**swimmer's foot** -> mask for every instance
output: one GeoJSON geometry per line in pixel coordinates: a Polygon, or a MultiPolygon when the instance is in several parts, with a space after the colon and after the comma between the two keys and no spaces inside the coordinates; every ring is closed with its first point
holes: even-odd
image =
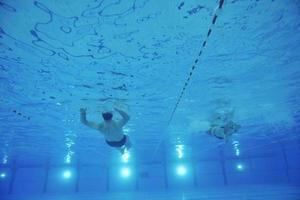
{"type": "Polygon", "coordinates": [[[130,141],[126,146],[127,151],[132,147],[132,143],[130,141]]]}
{"type": "Polygon", "coordinates": [[[118,149],[122,155],[125,153],[126,148],[124,147],[119,147],[118,149]]]}
{"type": "Polygon", "coordinates": [[[127,146],[122,146],[124,147],[120,147],[119,150],[122,155],[123,155],[129,150],[125,147],[127,146]]]}

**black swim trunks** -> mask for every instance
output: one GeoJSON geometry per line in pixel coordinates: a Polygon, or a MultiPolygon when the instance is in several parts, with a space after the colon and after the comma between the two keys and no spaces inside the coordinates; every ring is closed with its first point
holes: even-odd
{"type": "Polygon", "coordinates": [[[109,146],[114,147],[123,147],[121,146],[125,145],[127,137],[126,136],[125,134],[122,139],[119,141],[107,141],[106,139],[106,142],[109,146]]]}

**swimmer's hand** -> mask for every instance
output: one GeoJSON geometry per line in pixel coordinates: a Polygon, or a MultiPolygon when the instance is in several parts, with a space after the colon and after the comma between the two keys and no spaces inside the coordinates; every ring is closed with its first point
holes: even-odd
{"type": "Polygon", "coordinates": [[[115,109],[122,117],[123,118],[119,121],[119,125],[122,127],[123,126],[129,121],[130,117],[126,112],[116,107],[114,107],[114,111],[115,109]]]}
{"type": "Polygon", "coordinates": [[[116,101],[118,102],[115,102],[113,106],[116,111],[123,110],[127,110],[124,108],[126,108],[125,104],[120,101],[116,101]]]}
{"type": "Polygon", "coordinates": [[[83,124],[87,124],[86,116],[86,112],[87,108],[80,108],[80,119],[83,124]]]}
{"type": "Polygon", "coordinates": [[[86,114],[87,108],[80,108],[80,119],[83,124],[91,128],[102,131],[103,133],[103,127],[101,125],[94,122],[88,121],[86,118],[86,114]]]}
{"type": "Polygon", "coordinates": [[[116,107],[114,107],[114,111],[115,110],[119,112],[122,112],[122,110],[116,107]]]}
{"type": "Polygon", "coordinates": [[[80,113],[84,114],[85,112],[86,114],[87,109],[88,108],[80,108],[80,113]]]}

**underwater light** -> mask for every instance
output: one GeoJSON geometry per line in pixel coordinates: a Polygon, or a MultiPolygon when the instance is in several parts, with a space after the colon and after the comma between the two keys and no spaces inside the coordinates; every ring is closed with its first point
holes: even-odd
{"type": "Polygon", "coordinates": [[[240,171],[244,169],[244,166],[241,164],[239,164],[236,166],[239,171],[240,169],[240,171]]]}
{"type": "Polygon", "coordinates": [[[130,176],[130,169],[126,167],[124,167],[121,171],[121,173],[122,177],[126,178],[130,176]]]}
{"type": "Polygon", "coordinates": [[[183,176],[187,173],[187,170],[185,166],[181,165],[177,167],[177,171],[176,169],[178,175],[183,176]]]}
{"type": "Polygon", "coordinates": [[[63,178],[67,179],[71,178],[71,174],[72,175],[70,171],[68,170],[63,173],[63,178]]]}
{"type": "Polygon", "coordinates": [[[0,176],[1,178],[5,178],[6,176],[6,174],[5,173],[1,173],[0,176]]]}

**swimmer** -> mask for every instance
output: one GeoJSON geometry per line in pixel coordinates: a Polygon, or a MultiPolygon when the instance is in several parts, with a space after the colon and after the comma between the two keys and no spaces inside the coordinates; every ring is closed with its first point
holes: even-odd
{"type": "Polygon", "coordinates": [[[223,125],[212,125],[210,129],[206,132],[210,135],[212,135],[216,137],[217,138],[222,139],[226,139],[232,135],[232,134],[237,132],[241,126],[237,124],[232,121],[230,121],[223,125]]]}
{"type": "Polygon", "coordinates": [[[127,113],[120,109],[114,106],[114,110],[118,112],[121,115],[122,119],[118,121],[112,119],[113,117],[113,113],[111,112],[103,112],[102,115],[104,121],[98,124],[99,123],[92,122],[87,120],[86,117],[86,112],[87,108],[81,108],[80,111],[81,122],[85,125],[91,128],[99,131],[104,135],[106,143],[110,146],[115,148],[119,150],[122,154],[126,151],[128,151],[131,147],[131,143],[128,136],[123,133],[123,126],[129,121],[130,117],[127,113]]]}
{"type": "Polygon", "coordinates": [[[232,119],[234,115],[234,110],[230,109],[218,108],[220,109],[215,110],[211,117],[210,121],[211,123],[209,130],[208,129],[207,134],[214,136],[217,138],[222,139],[226,139],[228,138],[239,130],[240,127],[241,126],[236,123],[233,122],[232,119]]]}

